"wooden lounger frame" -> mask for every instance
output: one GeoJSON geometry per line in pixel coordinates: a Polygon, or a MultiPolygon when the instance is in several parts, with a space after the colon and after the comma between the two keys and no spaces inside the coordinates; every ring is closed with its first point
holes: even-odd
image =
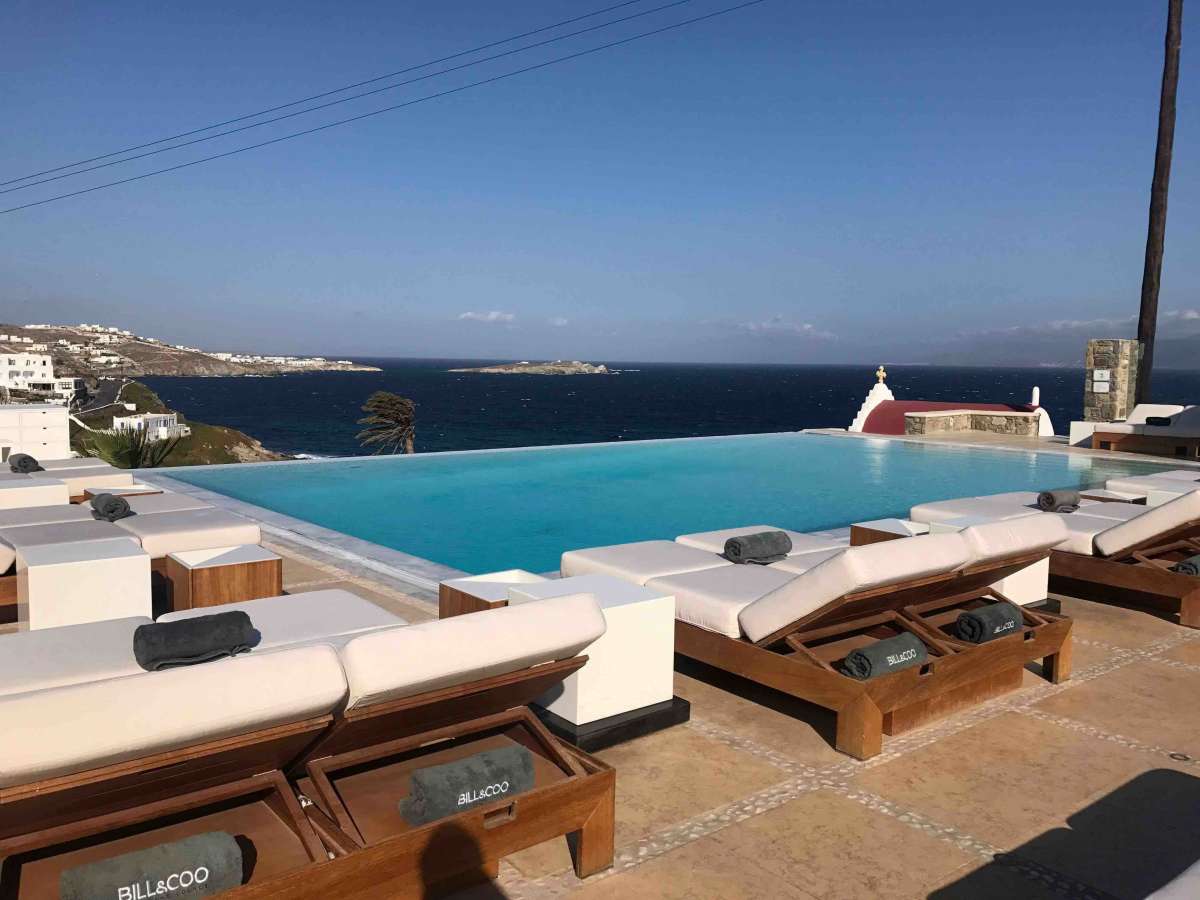
{"type": "MultiPolygon", "coordinates": [[[[1097,601],[1135,607],[1177,616],[1179,625],[1200,629],[1200,579],[1169,571],[1162,561],[1200,536],[1200,520],[1193,520],[1110,556],[1089,556],[1058,550],[1052,551],[1050,559],[1051,586],[1057,592],[1097,601]]],[[[1193,552],[1200,553],[1200,544],[1193,552]]]]}
{"type": "Polygon", "coordinates": [[[978,645],[962,644],[935,632],[925,620],[926,614],[984,597],[1003,598],[988,586],[1047,557],[1047,551],[1018,555],[942,575],[927,577],[847,595],[755,642],[719,634],[677,620],[675,651],[686,656],[836,712],[837,719],[836,748],[862,760],[882,752],[882,733],[896,734],[934,718],[1019,686],[1024,664],[1042,658],[1044,677],[1056,683],[1069,679],[1071,663],[1071,622],[1069,618],[1026,610],[1023,632],[978,645]],[[912,632],[924,641],[931,657],[926,664],[861,682],[841,673],[812,651],[809,645],[827,638],[882,627],[912,632]]]}
{"type": "Polygon", "coordinates": [[[588,657],[579,656],[338,714],[319,717],[25,785],[0,789],[0,863],[70,842],[101,840],[171,817],[176,820],[223,805],[264,801],[284,829],[272,832],[301,863],[286,871],[259,878],[227,895],[231,897],[375,898],[382,896],[421,896],[497,874],[499,858],[557,836],[567,835],[580,878],[611,866],[614,852],[615,773],[609,766],[553,737],[524,705],[583,665],[588,657]],[[329,773],[401,751],[411,751],[451,739],[462,739],[502,725],[524,728],[533,747],[562,771],[564,777],[549,784],[367,845],[330,780],[329,773]],[[473,859],[472,868],[463,872],[464,859],[473,859]]]}

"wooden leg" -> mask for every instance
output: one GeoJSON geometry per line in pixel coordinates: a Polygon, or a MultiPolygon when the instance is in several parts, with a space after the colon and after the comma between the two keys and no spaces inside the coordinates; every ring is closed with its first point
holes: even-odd
{"type": "Polygon", "coordinates": [[[1200,628],[1200,591],[1196,591],[1181,598],[1180,613],[1180,624],[1186,627],[1195,628],[1200,628]]]}
{"type": "Polygon", "coordinates": [[[1073,643],[1069,636],[1063,643],[1058,653],[1043,658],[1042,663],[1043,676],[1052,683],[1057,684],[1069,680],[1071,673],[1072,665],[1073,643]]]}
{"type": "Polygon", "coordinates": [[[575,871],[578,877],[582,879],[611,867],[613,862],[615,849],[615,773],[610,771],[608,788],[582,828],[568,836],[568,842],[571,847],[575,871]]]}
{"type": "Polygon", "coordinates": [[[883,714],[871,699],[865,693],[837,711],[837,729],[836,746],[838,750],[859,759],[867,759],[879,754],[882,749],[882,736],[883,714]]]}

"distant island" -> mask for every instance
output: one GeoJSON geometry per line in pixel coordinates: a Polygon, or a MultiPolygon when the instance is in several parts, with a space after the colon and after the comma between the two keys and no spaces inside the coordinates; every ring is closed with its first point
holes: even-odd
{"type": "Polygon", "coordinates": [[[550,362],[532,362],[528,361],[471,368],[455,368],[447,371],[458,373],[548,375],[605,375],[616,374],[602,364],[596,365],[578,361],[569,361],[558,360],[550,362]]]}

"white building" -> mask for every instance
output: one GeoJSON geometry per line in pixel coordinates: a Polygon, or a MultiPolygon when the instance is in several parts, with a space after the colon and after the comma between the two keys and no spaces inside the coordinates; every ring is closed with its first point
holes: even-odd
{"type": "Polygon", "coordinates": [[[67,408],[46,404],[13,404],[0,406],[0,461],[7,461],[13,453],[26,453],[38,459],[65,459],[71,456],[67,408]]]}
{"type": "Polygon", "coordinates": [[[185,437],[191,434],[190,427],[179,423],[177,413],[142,413],[113,419],[113,431],[136,431],[145,430],[150,440],[155,441],[185,437]]]}
{"type": "Polygon", "coordinates": [[[29,353],[22,351],[7,351],[0,353],[0,385],[15,390],[28,390],[32,381],[44,382],[54,379],[52,358],[48,355],[29,353]]]}

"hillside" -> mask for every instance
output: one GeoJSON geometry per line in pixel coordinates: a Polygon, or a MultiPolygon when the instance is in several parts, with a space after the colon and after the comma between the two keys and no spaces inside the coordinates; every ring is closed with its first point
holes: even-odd
{"type": "Polygon", "coordinates": [[[163,376],[221,376],[274,375],[300,371],[379,371],[374,367],[361,365],[345,360],[335,361],[322,358],[268,357],[224,353],[219,356],[213,353],[97,326],[40,325],[36,327],[0,324],[0,335],[31,339],[33,343],[0,342],[0,349],[34,352],[48,352],[53,357],[55,372],[60,377],[100,377],[156,375],[163,376]]]}
{"type": "MultiPolygon", "coordinates": [[[[284,460],[290,457],[267,450],[258,440],[235,429],[193,421],[179,413],[179,421],[190,426],[192,433],[181,441],[165,462],[165,466],[180,466],[284,460]]],[[[136,412],[162,413],[170,411],[158,396],[144,384],[132,380],[122,388],[119,397],[121,402],[136,404],[136,412]]],[[[123,415],[134,412],[110,406],[102,410],[80,414],[79,419],[92,428],[111,428],[114,410],[123,415]]],[[[72,449],[82,452],[83,429],[72,423],[71,428],[72,449]]]]}

